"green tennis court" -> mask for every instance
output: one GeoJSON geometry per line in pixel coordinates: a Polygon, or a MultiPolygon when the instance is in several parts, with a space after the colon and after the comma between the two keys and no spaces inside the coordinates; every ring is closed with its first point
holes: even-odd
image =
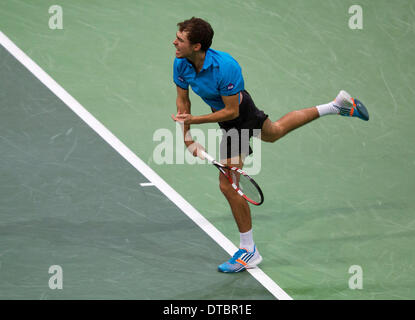
{"type": "MultiPolygon", "coordinates": [[[[51,1],[7,0],[0,3],[0,268],[0,299],[279,299],[281,292],[294,299],[415,299],[415,254],[413,248],[415,237],[415,185],[414,112],[415,4],[411,1],[305,1],[179,1],[51,1]],[[212,48],[228,52],[242,65],[246,87],[257,104],[275,120],[289,111],[331,101],[341,88],[359,97],[370,110],[370,122],[340,117],[324,117],[292,133],[274,144],[262,144],[261,170],[255,177],[264,192],[265,204],[252,210],[255,241],[264,259],[259,274],[246,272],[232,275],[217,273],[217,265],[229,258],[230,243],[238,244],[239,234],[227,203],[219,190],[216,170],[207,165],[175,164],[157,164],[153,156],[157,143],[153,134],[159,129],[176,130],[170,116],[175,110],[176,89],[172,79],[176,22],[198,15],[209,21],[215,31],[212,48]],[[27,69],[23,63],[32,63],[5,44],[14,44],[58,83],[52,89],[42,82],[41,71],[27,69]],[[349,8],[356,3],[362,7],[363,29],[349,29],[349,8]],[[63,288],[52,290],[48,284],[52,275],[48,271],[55,264],[63,269],[63,288]],[[49,8],[55,4],[63,7],[62,29],[51,29],[49,8]],[[361,289],[350,289],[350,266],[360,266],[363,273],[361,289]],[[88,111],[87,120],[71,108],[77,104],[88,111]],[[102,132],[94,124],[97,119],[108,131],[102,132]],[[60,85],[70,96],[60,92],[60,85]]],[[[192,113],[205,115],[210,109],[192,92],[192,113]]],[[[205,132],[218,126],[213,124],[197,127],[205,132]]]]}

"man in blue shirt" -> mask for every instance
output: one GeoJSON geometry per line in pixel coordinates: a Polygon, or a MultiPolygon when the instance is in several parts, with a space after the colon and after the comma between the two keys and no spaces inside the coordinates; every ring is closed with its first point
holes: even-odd
{"type": "MultiPolygon", "coordinates": [[[[197,124],[217,122],[225,132],[221,144],[220,153],[221,161],[226,164],[242,168],[245,156],[252,153],[249,143],[249,138],[253,135],[255,130],[260,132],[259,138],[266,142],[274,142],[289,132],[324,115],[335,114],[369,120],[368,112],[360,101],[352,98],[348,93],[342,90],[332,102],[314,107],[292,111],[273,123],[264,112],[256,107],[249,93],[245,90],[241,67],[235,59],[227,53],[210,49],[214,33],[209,23],[202,19],[193,17],[178,24],[179,29],[173,44],[176,49],[176,57],[174,61],[173,76],[177,91],[177,114],[172,116],[173,120],[182,123],[185,144],[193,155],[202,157],[198,151],[205,149],[199,144],[194,142],[189,132],[190,124],[197,124]],[[211,108],[211,113],[196,116],[191,114],[191,103],[189,97],[189,84],[195,93],[201,97],[211,108]],[[234,139],[225,133],[237,132],[238,145],[234,145],[234,139]],[[249,130],[249,137],[244,139],[240,132],[245,129],[249,130]]],[[[237,272],[257,266],[262,260],[253,240],[251,215],[249,206],[246,200],[237,193],[224,175],[219,174],[220,189],[229,203],[240,233],[240,248],[230,260],[218,266],[220,272],[237,272]]]]}

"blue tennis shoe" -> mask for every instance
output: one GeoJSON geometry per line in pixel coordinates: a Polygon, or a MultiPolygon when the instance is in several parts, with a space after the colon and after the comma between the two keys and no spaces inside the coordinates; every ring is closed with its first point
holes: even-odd
{"type": "Polygon", "coordinates": [[[334,106],[339,110],[339,114],[343,116],[354,117],[360,118],[365,121],[369,121],[369,114],[367,109],[362,102],[355,98],[352,98],[346,91],[342,90],[340,92],[334,101],[334,106]]]}
{"type": "Polygon", "coordinates": [[[262,258],[255,246],[253,251],[249,252],[247,249],[241,248],[237,251],[231,259],[224,263],[218,266],[218,271],[226,273],[234,273],[243,271],[250,268],[255,268],[262,260],[262,258]]]}

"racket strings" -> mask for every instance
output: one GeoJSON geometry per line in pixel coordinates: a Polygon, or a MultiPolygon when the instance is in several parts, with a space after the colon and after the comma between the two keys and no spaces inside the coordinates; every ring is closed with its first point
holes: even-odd
{"type": "Polygon", "coordinates": [[[234,183],[242,192],[244,194],[249,198],[254,201],[258,203],[260,203],[262,199],[261,195],[258,189],[251,179],[248,177],[244,175],[238,173],[232,170],[231,175],[232,179],[234,183]]]}

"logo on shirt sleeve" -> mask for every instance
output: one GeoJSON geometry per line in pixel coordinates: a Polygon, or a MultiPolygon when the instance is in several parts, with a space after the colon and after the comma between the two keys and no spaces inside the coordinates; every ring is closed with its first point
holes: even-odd
{"type": "Polygon", "coordinates": [[[228,83],[227,89],[228,91],[233,89],[234,88],[234,84],[230,83],[229,85],[228,83]]]}

